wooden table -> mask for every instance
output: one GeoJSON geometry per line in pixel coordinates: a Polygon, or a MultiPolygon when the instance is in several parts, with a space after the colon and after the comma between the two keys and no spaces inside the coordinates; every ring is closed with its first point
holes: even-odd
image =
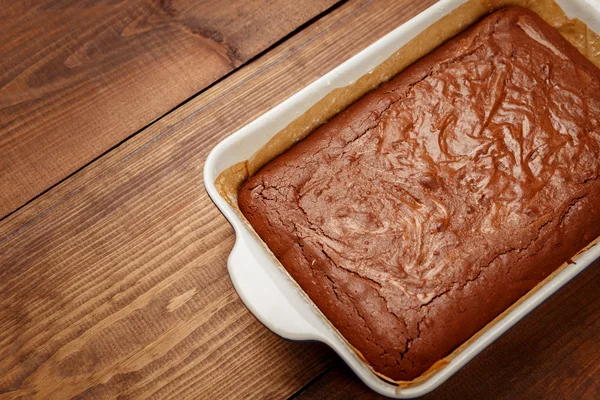
{"type": "MultiPolygon", "coordinates": [[[[20,1],[0,0],[0,323],[0,398],[7,398],[221,398],[376,398],[325,345],[284,341],[264,328],[244,307],[234,291],[226,271],[226,260],[234,242],[234,232],[211,202],[203,188],[201,174],[205,157],[215,144],[436,1],[362,1],[310,0],[297,3],[283,0],[231,1],[90,1],[86,0],[20,1]]],[[[596,263],[495,343],[429,398],[600,398],[600,263],[596,263]]]]}

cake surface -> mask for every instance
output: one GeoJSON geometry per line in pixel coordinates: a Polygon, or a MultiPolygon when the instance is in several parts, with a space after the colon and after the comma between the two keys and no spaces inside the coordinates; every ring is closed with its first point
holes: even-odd
{"type": "Polygon", "coordinates": [[[240,209],[266,244],[322,312],[376,371],[394,380],[412,380],[473,335],[600,234],[600,71],[552,28],[531,11],[512,6],[492,13],[345,110],[268,164],[242,185],[238,198],[240,209]]]}

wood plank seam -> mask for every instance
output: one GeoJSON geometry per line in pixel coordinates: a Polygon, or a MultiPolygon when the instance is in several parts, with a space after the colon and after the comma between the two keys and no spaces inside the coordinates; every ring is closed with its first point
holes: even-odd
{"type": "MultiPolygon", "coordinates": [[[[176,7],[187,6],[181,10],[173,10],[174,1],[146,4],[148,0],[139,0],[142,10],[136,10],[135,5],[127,6],[115,3],[114,7],[116,11],[108,13],[110,18],[89,28],[95,31],[89,32],[87,27],[81,29],[81,38],[73,33],[62,37],[51,43],[41,52],[39,58],[37,52],[34,56],[28,55],[27,62],[37,63],[35,68],[41,68],[40,72],[33,68],[26,72],[16,69],[19,64],[12,61],[7,66],[7,72],[0,75],[0,90],[5,90],[0,98],[0,145],[3,149],[4,156],[0,158],[0,181],[7,186],[4,196],[0,195],[0,218],[4,218],[46,192],[69,177],[78,172],[87,165],[91,164],[138,133],[183,105],[223,80],[241,67],[247,65],[268,52],[318,20],[344,4],[348,0],[335,2],[331,0],[322,2],[323,6],[329,6],[311,18],[312,12],[307,15],[309,18],[262,50],[257,52],[250,50],[242,58],[237,54],[240,50],[231,45],[222,34],[203,22],[192,19],[188,20],[187,11],[192,7],[181,1],[177,2],[176,7]],[[78,129],[71,135],[75,141],[72,148],[64,154],[58,154],[58,157],[49,157],[57,154],[47,154],[46,151],[55,151],[54,134],[63,135],[62,129],[75,121],[70,121],[75,117],[85,116],[89,109],[82,105],[83,109],[78,111],[77,100],[82,101],[76,96],[70,95],[69,99],[52,99],[52,94],[45,93],[49,90],[44,87],[42,70],[47,69],[51,79],[57,79],[66,74],[73,74],[77,85],[82,85],[87,81],[78,75],[83,72],[76,70],[81,67],[76,59],[80,56],[84,58],[84,68],[98,68],[90,57],[100,57],[101,64],[109,62],[112,53],[108,50],[107,59],[102,58],[102,51],[94,48],[96,41],[103,43],[101,38],[96,37],[99,31],[101,35],[115,35],[124,40],[129,40],[132,35],[145,32],[144,24],[157,29],[170,29],[174,27],[183,32],[188,32],[187,39],[192,38],[198,46],[204,46],[214,56],[220,56],[228,66],[226,73],[215,81],[209,81],[197,92],[185,93],[186,97],[182,97],[178,94],[181,89],[175,85],[161,91],[160,99],[168,95],[169,101],[165,103],[166,113],[164,108],[156,110],[157,103],[163,100],[151,101],[150,109],[135,117],[135,121],[124,121],[124,125],[132,124],[132,132],[128,129],[120,130],[121,122],[114,126],[109,124],[111,134],[110,138],[103,138],[104,135],[93,135],[97,126],[97,114],[92,114],[96,119],[90,119],[83,122],[78,119],[77,124],[85,123],[90,124],[89,128],[90,133],[80,133],[89,129],[78,129]],[[32,147],[23,143],[30,140],[36,130],[31,127],[38,123],[48,124],[52,123],[53,128],[44,136],[44,144],[37,145],[40,149],[43,157],[35,162],[36,157],[31,157],[23,153],[23,147],[32,147]],[[50,111],[60,114],[46,121],[39,113],[39,109],[27,114],[27,118],[23,117],[15,117],[27,107],[26,103],[34,101],[43,102],[39,107],[54,107],[50,111]],[[34,91],[32,95],[25,95],[29,92],[15,93],[15,82],[22,86],[29,82],[25,79],[31,74],[35,74],[36,81],[31,83],[34,91]],[[113,21],[119,26],[125,23],[130,19],[134,19],[123,31],[113,32],[105,27],[113,21]],[[64,62],[64,66],[59,64],[60,59],[53,53],[69,56],[64,62]],[[141,114],[153,117],[149,120],[145,116],[143,125],[137,125],[137,120],[141,118],[141,114]],[[9,136],[13,136],[20,132],[21,140],[15,143],[9,136]],[[61,105],[65,111],[61,113],[56,111],[58,106],[68,100],[68,104],[61,105]],[[91,140],[83,141],[77,137],[91,135],[91,140]],[[69,163],[52,161],[57,158],[63,158],[69,163]],[[16,120],[25,126],[14,126],[16,120]],[[38,168],[47,164],[52,168],[38,168]],[[86,45],[91,43],[92,47],[88,50],[86,45]],[[3,136],[2,132],[2,126],[6,128],[3,136]],[[73,54],[68,53],[73,46],[73,54]],[[72,159],[65,155],[73,154],[72,159]],[[243,61],[244,57],[249,57],[247,61],[243,61]],[[79,49],[79,41],[83,41],[79,49]],[[79,159],[76,164],[74,159],[79,159]],[[12,126],[9,130],[6,126],[12,126]],[[92,51],[91,55],[86,52],[92,51]],[[172,101],[177,98],[177,102],[172,101]]],[[[87,87],[82,89],[89,91],[99,91],[104,93],[104,103],[110,104],[114,98],[122,99],[113,93],[116,89],[108,84],[96,87],[87,87]]],[[[193,78],[194,82],[199,81],[205,82],[207,78],[203,74],[203,69],[199,71],[189,71],[199,78],[193,78]]],[[[52,12],[55,20],[59,14],[49,5],[47,10],[42,8],[43,12],[52,12]]],[[[99,5],[82,7],[84,9],[91,7],[99,7],[102,13],[107,11],[100,3],[99,5]]],[[[171,67],[169,63],[165,63],[154,68],[167,69],[171,67]]],[[[12,11],[14,17],[19,16],[19,7],[15,6],[16,11],[12,11]]],[[[109,68],[125,68],[126,73],[130,67],[116,65],[109,68]]],[[[261,40],[267,44],[271,41],[270,35],[261,40]]],[[[265,17],[265,13],[258,13],[257,21],[265,17]]],[[[310,10],[320,11],[315,0],[315,4],[310,10]]],[[[70,5],[65,5],[66,12],[72,12],[70,5]]],[[[38,13],[37,5],[31,5],[31,9],[38,13]]],[[[136,77],[143,80],[152,79],[152,77],[136,77]]],[[[300,22],[304,20],[298,17],[291,20],[300,22]]],[[[172,46],[159,43],[164,47],[168,50],[172,46]]],[[[19,39],[24,33],[20,32],[14,39],[19,39]]],[[[232,1],[237,4],[232,6],[240,7],[240,1],[232,1]]],[[[103,120],[109,121],[112,115],[108,115],[103,120]]],[[[253,32],[252,38],[261,37],[253,32]]],[[[13,45],[9,44],[5,46],[10,50],[13,45]]],[[[273,30],[271,26],[268,33],[273,34],[273,30]]],[[[115,63],[127,61],[118,59],[115,63]]],[[[93,101],[88,107],[95,107],[93,101]]],[[[52,88],[56,83],[48,83],[52,88]]],[[[63,90],[61,85],[56,90],[63,90]]],[[[6,27],[11,27],[8,21],[6,27]]],[[[22,7],[27,10],[28,5],[22,7]]],[[[0,32],[3,28],[0,23],[0,32]]],[[[137,109],[147,108],[142,106],[137,109]]],[[[145,99],[142,103],[149,101],[145,99]]],[[[109,40],[117,40],[113,38],[109,40]]]]}

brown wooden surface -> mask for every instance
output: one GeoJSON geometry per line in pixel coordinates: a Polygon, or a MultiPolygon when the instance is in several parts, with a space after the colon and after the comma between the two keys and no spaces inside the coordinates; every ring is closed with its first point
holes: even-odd
{"type": "MultiPolygon", "coordinates": [[[[36,397],[41,398],[103,398],[119,396],[130,398],[222,398],[243,397],[284,398],[295,394],[300,398],[372,397],[371,393],[322,344],[286,342],[269,332],[250,315],[233,290],[226,271],[226,260],[234,241],[233,231],[208,198],[201,183],[203,161],[213,145],[434,2],[388,1],[350,1],[303,29],[283,43],[134,136],[0,222],[0,398],[36,397]]],[[[489,393],[499,398],[526,395],[553,397],[558,393],[597,395],[599,374],[599,269],[598,263],[478,357],[434,394],[442,398],[478,398],[489,393]]]]}
{"type": "Polygon", "coordinates": [[[26,1],[0,0],[0,141],[0,218],[12,211],[227,73],[239,66],[304,23],[334,4],[337,0],[312,0],[297,2],[282,0],[234,1],[160,0],[124,0],[98,1],[80,0],[26,1]]]}

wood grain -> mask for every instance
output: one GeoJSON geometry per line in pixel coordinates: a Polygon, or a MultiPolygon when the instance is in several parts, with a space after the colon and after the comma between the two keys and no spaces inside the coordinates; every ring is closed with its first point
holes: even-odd
{"type": "MultiPolygon", "coordinates": [[[[441,387],[423,399],[596,399],[600,398],[600,298],[597,293],[600,286],[600,261],[596,261],[576,278],[490,346],[441,387]]],[[[296,396],[296,400],[341,399],[375,399],[380,397],[370,390],[356,378],[348,367],[337,361],[329,371],[296,396]]]]}
{"type": "Polygon", "coordinates": [[[0,152],[0,218],[17,208],[229,72],[238,67],[304,23],[335,4],[338,0],[310,0],[299,3],[282,0],[247,0],[210,1],[182,0],[26,1],[0,0],[0,152]]]}
{"type": "Polygon", "coordinates": [[[208,198],[200,182],[204,159],[213,145],[434,2],[392,1],[350,1],[259,59],[160,120],[0,222],[0,392],[4,398],[127,397],[179,398],[284,397],[293,393],[329,367],[332,352],[317,344],[287,342],[274,336],[261,326],[240,303],[229,282],[225,262],[234,240],[232,230],[208,198]]]}

